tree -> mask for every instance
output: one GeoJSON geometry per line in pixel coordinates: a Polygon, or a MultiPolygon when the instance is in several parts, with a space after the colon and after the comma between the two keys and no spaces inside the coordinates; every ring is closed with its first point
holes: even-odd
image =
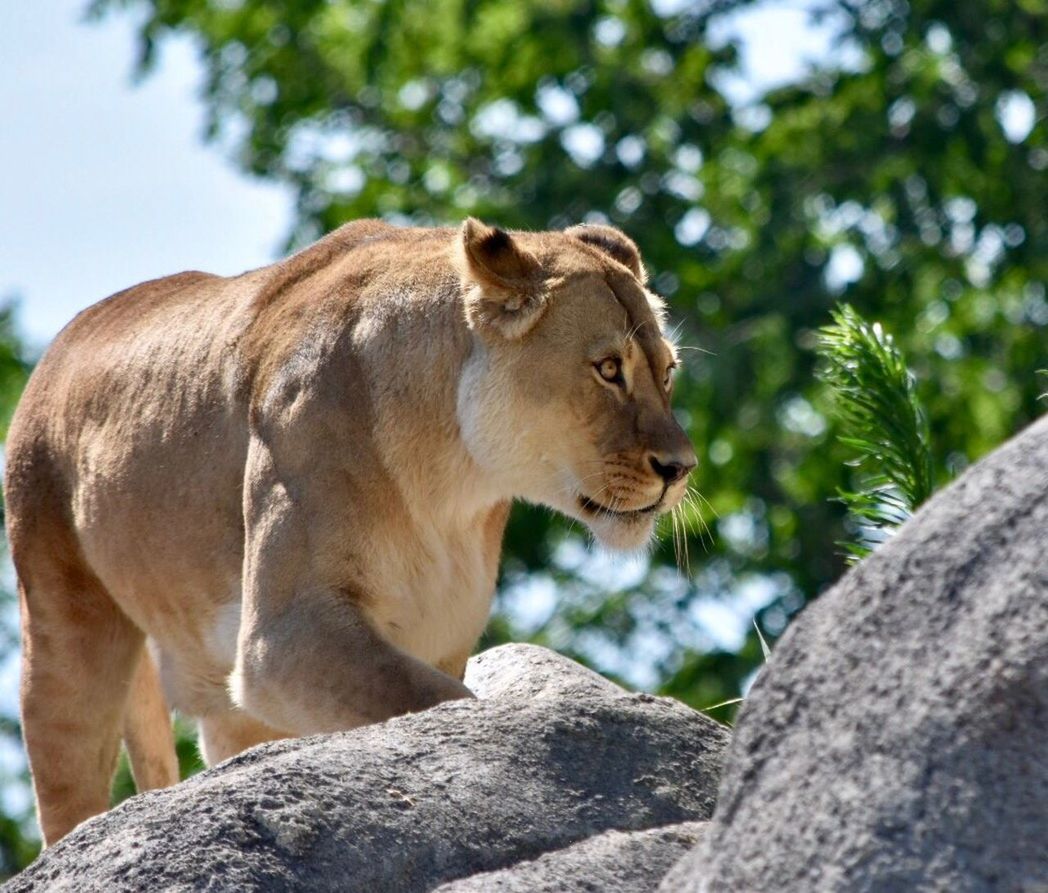
{"type": "Polygon", "coordinates": [[[1036,370],[1045,355],[1046,144],[1044,90],[1048,75],[1048,23],[1041,0],[824,2],[813,12],[840,48],[805,79],[741,107],[728,102],[723,84],[737,67],[737,47],[711,45],[709,25],[747,2],[657,3],[634,0],[442,0],[94,0],[96,15],[131,7],[141,12],[141,65],[148,70],[158,44],[174,32],[193,34],[205,65],[209,136],[227,148],[245,171],[293,185],[299,213],[288,243],[299,244],[349,219],[377,214],[395,221],[456,222],[469,213],[509,226],[545,228],[586,220],[611,220],[639,240],[659,291],[671,299],[683,343],[697,347],[678,386],[680,410],[705,461],[697,482],[708,509],[691,508],[683,519],[692,573],[678,578],[669,535],[626,585],[611,586],[599,562],[580,557],[576,534],[541,510],[520,508],[510,528],[499,606],[488,641],[525,634],[702,706],[733,696],[761,659],[754,634],[738,652],[713,649],[695,614],[716,599],[749,598],[770,637],[842,572],[843,511],[831,498],[850,483],[827,420],[825,394],[813,375],[815,334],[839,296],[893,331],[915,370],[934,441],[950,445],[942,480],[1001,441],[1038,412],[1036,370]],[[558,604],[551,610],[527,605],[544,580],[558,584],[558,604]]]}
{"type": "MultiPolygon", "coordinates": [[[[16,331],[13,320],[16,300],[9,296],[0,306],[0,442],[5,438],[12,415],[31,368],[29,352],[16,331]]],[[[19,870],[35,857],[40,845],[29,829],[32,825],[31,809],[20,806],[13,809],[6,808],[0,812],[0,880],[19,870]]],[[[0,655],[9,656],[17,653],[17,631],[13,623],[17,613],[15,595],[0,586],[0,655]]],[[[9,803],[13,793],[17,796],[28,791],[28,779],[23,768],[12,768],[8,760],[0,771],[0,782],[9,803]]],[[[16,753],[21,749],[21,727],[17,717],[0,711],[0,745],[16,753]]]]}

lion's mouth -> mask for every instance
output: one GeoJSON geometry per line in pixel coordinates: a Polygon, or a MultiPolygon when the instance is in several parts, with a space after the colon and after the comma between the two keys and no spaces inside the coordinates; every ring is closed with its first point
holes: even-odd
{"type": "Polygon", "coordinates": [[[630,510],[616,510],[595,501],[584,495],[580,494],[578,500],[580,507],[585,511],[592,514],[609,515],[625,519],[636,518],[653,513],[661,507],[665,494],[665,489],[655,502],[646,507],[630,510]]]}

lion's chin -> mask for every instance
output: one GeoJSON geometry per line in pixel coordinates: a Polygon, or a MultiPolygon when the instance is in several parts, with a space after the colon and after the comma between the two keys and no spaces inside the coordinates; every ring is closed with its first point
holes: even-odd
{"type": "Polygon", "coordinates": [[[598,516],[585,519],[585,523],[597,541],[607,548],[617,551],[634,551],[645,548],[653,535],[656,519],[655,513],[638,513],[624,516],[598,516]]]}
{"type": "Polygon", "coordinates": [[[657,518],[663,508],[664,493],[649,505],[633,510],[614,510],[598,503],[580,493],[576,498],[576,503],[571,514],[586,525],[598,543],[609,549],[617,551],[636,551],[644,548],[652,538],[657,518]]]}

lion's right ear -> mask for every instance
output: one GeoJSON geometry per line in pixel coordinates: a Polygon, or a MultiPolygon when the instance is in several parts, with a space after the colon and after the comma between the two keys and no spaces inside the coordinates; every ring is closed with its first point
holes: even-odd
{"type": "Polygon", "coordinates": [[[521,246],[506,231],[488,226],[473,218],[466,218],[461,229],[461,260],[460,265],[465,293],[467,319],[473,328],[512,339],[520,338],[538,321],[545,307],[546,290],[540,262],[533,254],[521,246]]]}
{"type": "Polygon", "coordinates": [[[641,260],[639,250],[634,242],[622,232],[614,227],[596,224],[584,224],[571,227],[564,232],[603,252],[626,267],[642,284],[646,282],[647,274],[641,260]]]}

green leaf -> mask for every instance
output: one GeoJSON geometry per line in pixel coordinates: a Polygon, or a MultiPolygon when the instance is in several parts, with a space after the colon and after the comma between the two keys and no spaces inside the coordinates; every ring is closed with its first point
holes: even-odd
{"type": "Polygon", "coordinates": [[[855,491],[838,490],[838,499],[845,504],[860,530],[859,541],[844,544],[850,561],[859,560],[903,522],[930,496],[934,488],[927,416],[916,395],[914,378],[892,338],[879,323],[869,323],[847,303],[832,311],[834,323],[819,330],[818,352],[823,362],[819,376],[833,389],[835,411],[841,431],[838,439],[856,453],[849,464],[862,468],[861,488],[855,491]]]}

